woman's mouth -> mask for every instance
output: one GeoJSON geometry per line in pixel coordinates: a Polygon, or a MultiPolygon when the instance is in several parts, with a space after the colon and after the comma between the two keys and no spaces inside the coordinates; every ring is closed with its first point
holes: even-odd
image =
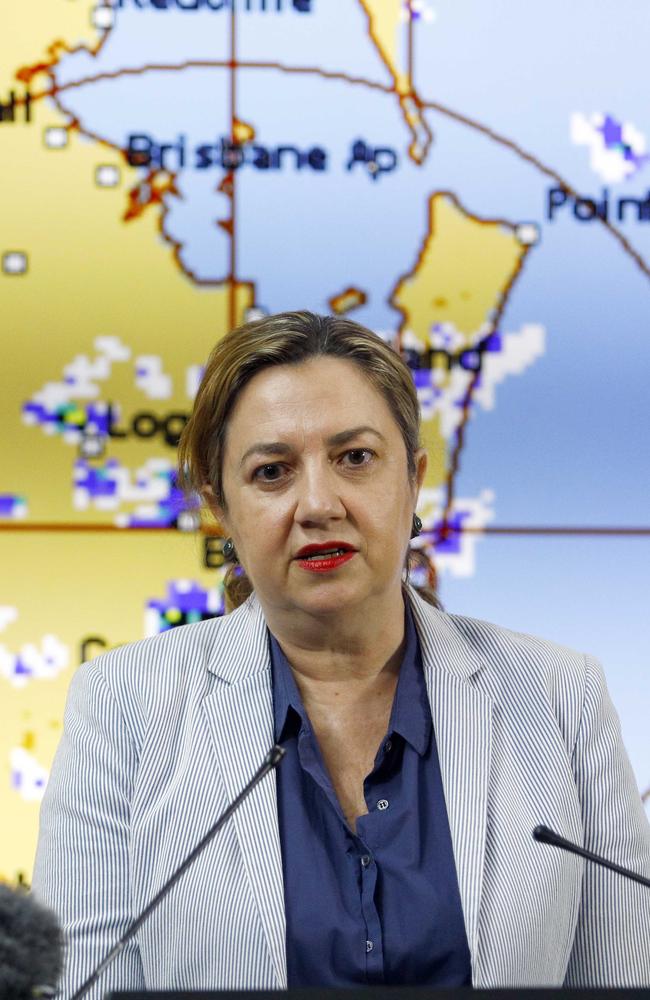
{"type": "Polygon", "coordinates": [[[349,550],[338,548],[337,549],[327,550],[303,556],[302,559],[308,559],[310,560],[332,556],[340,555],[349,550]]]}
{"type": "Polygon", "coordinates": [[[331,549],[322,549],[312,552],[306,552],[302,555],[296,557],[296,561],[301,568],[308,570],[313,573],[327,573],[331,570],[335,569],[347,562],[349,562],[356,553],[354,549],[344,548],[336,548],[332,547],[331,549]]]}

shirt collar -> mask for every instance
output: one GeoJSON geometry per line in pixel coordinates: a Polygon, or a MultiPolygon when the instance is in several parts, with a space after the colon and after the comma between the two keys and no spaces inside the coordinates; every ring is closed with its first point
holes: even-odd
{"type": "Polygon", "coordinates": [[[421,757],[425,754],[429,746],[432,729],[431,711],[420,653],[419,641],[412,613],[408,601],[405,605],[405,648],[387,732],[399,733],[421,757]]]}
{"type": "MultiPolygon", "coordinates": [[[[398,733],[423,757],[429,746],[432,727],[431,713],[421,661],[418,637],[408,601],[405,605],[405,648],[388,727],[388,734],[398,733]]],[[[297,733],[301,727],[309,727],[309,720],[291,668],[276,638],[268,632],[273,684],[274,722],[274,735],[277,743],[297,733]]]]}
{"type": "Polygon", "coordinates": [[[308,724],[308,717],[298,688],[290,666],[275,636],[269,630],[268,635],[273,684],[274,724],[274,736],[277,743],[290,736],[295,735],[303,724],[308,724]]]}

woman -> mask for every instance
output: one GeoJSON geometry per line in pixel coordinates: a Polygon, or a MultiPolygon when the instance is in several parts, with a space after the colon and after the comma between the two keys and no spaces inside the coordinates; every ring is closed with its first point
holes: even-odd
{"type": "Polygon", "coordinates": [[[599,667],[593,660],[540,640],[441,612],[404,583],[404,567],[427,456],[418,446],[418,404],[409,369],[377,336],[347,320],[289,312],[244,326],[222,340],[211,355],[180,450],[182,466],[229,536],[224,549],[239,568],[233,582],[251,596],[227,617],[184,627],[110,652],[79,669],[71,685],[65,731],[44,801],[35,877],[36,892],[62,915],[70,943],[64,996],[79,984],[252,775],[276,739],[288,749],[277,774],[264,780],[141,931],[94,995],[112,987],[257,989],[366,983],[497,986],[650,985],[650,892],[531,838],[538,823],[638,871],[650,874],[650,833],[599,667]]]}

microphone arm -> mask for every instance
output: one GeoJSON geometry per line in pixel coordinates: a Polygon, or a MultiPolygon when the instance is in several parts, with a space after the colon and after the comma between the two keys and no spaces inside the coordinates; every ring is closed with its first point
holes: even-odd
{"type": "Polygon", "coordinates": [[[608,860],[564,838],[549,828],[543,825],[537,825],[533,831],[533,837],[536,841],[552,845],[576,854],[608,869],[618,873],[643,885],[650,887],[650,879],[608,860]]]}
{"type": "Polygon", "coordinates": [[[262,765],[248,783],[184,860],[155,896],[136,918],[124,934],[110,950],[90,976],[74,994],[71,1000],[81,1000],[122,951],[126,945],[167,895],[187,869],[221,829],[256,785],[272,770],[276,767],[287,752],[282,746],[275,744],[268,753],[262,765]]]}

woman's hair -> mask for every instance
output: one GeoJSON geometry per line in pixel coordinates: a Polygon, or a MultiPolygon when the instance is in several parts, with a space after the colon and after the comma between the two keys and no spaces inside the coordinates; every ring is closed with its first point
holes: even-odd
{"type": "MultiPolygon", "coordinates": [[[[241,391],[257,372],[272,366],[295,365],[320,356],[336,357],[353,362],[385,400],[399,428],[406,448],[408,478],[413,482],[416,474],[415,455],[419,446],[420,413],[417,395],[409,368],[395,351],[370,330],[348,319],[334,316],[321,316],[305,311],[274,314],[239,326],[218,342],[211,353],[195,401],[193,411],[180,439],[178,457],[180,481],[186,492],[197,492],[203,499],[209,486],[218,505],[227,511],[227,500],[223,491],[223,460],[228,419],[241,391]]],[[[241,566],[230,569],[226,579],[226,595],[230,606],[238,606],[253,590],[241,566]]],[[[439,606],[433,586],[418,588],[422,596],[435,606],[439,606]]]]}

